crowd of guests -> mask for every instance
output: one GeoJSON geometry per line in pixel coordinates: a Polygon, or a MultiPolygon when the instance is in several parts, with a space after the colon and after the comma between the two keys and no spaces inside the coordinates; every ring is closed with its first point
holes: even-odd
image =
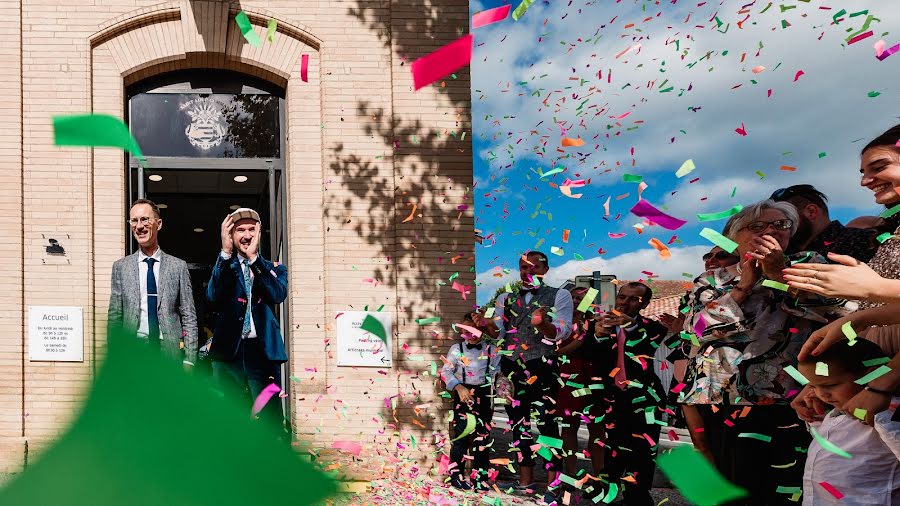
{"type": "Polygon", "coordinates": [[[547,255],[531,250],[518,259],[521,282],[454,325],[463,338],[448,351],[441,376],[454,401],[447,476],[452,486],[462,489],[496,487],[511,494],[536,492],[534,467],[539,461],[548,473],[542,501],[547,504],[610,503],[620,495],[627,505],[652,505],[651,491],[664,416],[682,416],[694,446],[726,479],[748,491],[748,496],[731,504],[900,504],[900,345],[900,212],[900,149],[899,124],[867,144],[861,154],[861,185],[872,191],[877,204],[886,206],[880,217],[860,217],[845,225],[829,217],[827,197],[810,184],[777,189],[768,199],[745,206],[728,220],[721,232],[737,247],[715,247],[702,258],[705,269],[682,300],[679,313],[651,320],[641,314],[653,298],[652,283],[619,283],[614,301],[603,301],[587,288],[558,289],[541,282],[550,268],[547,255]],[[659,347],[668,347],[675,377],[671,385],[662,385],[654,358],[659,347]],[[506,458],[518,468],[518,482],[497,484],[497,468],[506,458]],[[502,449],[490,439],[492,428],[512,431],[512,444],[502,449]],[[504,403],[511,427],[495,426],[493,405],[504,403]],[[587,448],[578,448],[577,430],[584,423],[590,433],[587,448]],[[590,460],[590,471],[577,470],[577,459],[590,460]]]}

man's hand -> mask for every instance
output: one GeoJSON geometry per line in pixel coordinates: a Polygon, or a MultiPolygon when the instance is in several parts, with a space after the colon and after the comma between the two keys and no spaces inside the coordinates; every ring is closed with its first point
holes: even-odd
{"type": "Polygon", "coordinates": [[[470,390],[461,384],[458,384],[454,389],[460,397],[460,401],[469,404],[475,401],[470,390]]]}
{"type": "Polygon", "coordinates": [[[232,237],[232,233],[234,226],[234,222],[232,217],[229,214],[222,223],[221,228],[222,251],[230,255],[233,253],[234,243],[232,237]]]}
{"type": "Polygon", "coordinates": [[[665,313],[659,316],[659,322],[666,327],[669,332],[679,332],[683,330],[683,326],[685,319],[685,315],[681,313],[678,317],[665,313]]]}
{"type": "Polygon", "coordinates": [[[254,262],[258,255],[259,249],[259,242],[261,234],[261,223],[257,223],[254,227],[254,232],[247,250],[247,257],[250,263],[254,262]]]}
{"type": "Polygon", "coordinates": [[[855,419],[870,426],[874,426],[874,416],[888,408],[891,400],[891,396],[877,393],[866,390],[862,390],[843,405],[842,411],[848,413],[855,419]],[[855,415],[855,409],[861,409],[865,410],[865,419],[862,420],[855,415]]]}
{"type": "Polygon", "coordinates": [[[819,399],[815,394],[813,389],[808,386],[806,386],[789,405],[796,411],[799,418],[806,422],[813,422],[822,420],[826,411],[829,409],[829,406],[819,399]]]}
{"type": "Polygon", "coordinates": [[[542,306],[532,311],[531,324],[536,327],[543,324],[547,320],[547,316],[546,311],[542,306]]]}

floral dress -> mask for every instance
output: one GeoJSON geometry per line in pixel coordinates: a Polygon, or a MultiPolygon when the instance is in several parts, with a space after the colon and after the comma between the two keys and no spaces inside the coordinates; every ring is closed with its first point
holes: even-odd
{"type": "MultiPolygon", "coordinates": [[[[739,306],[732,297],[730,292],[740,281],[740,264],[708,271],[695,280],[695,287],[689,298],[690,311],[686,319],[682,337],[694,341],[693,355],[687,369],[681,402],[688,404],[760,405],[785,404],[801,387],[783,368],[788,365],[796,365],[800,348],[813,331],[846,312],[843,300],[831,299],[805,293],[797,299],[785,291],[757,283],[739,306]]],[[[824,263],[825,259],[816,253],[804,252],[788,256],[789,264],[805,262],[824,263]]]]}

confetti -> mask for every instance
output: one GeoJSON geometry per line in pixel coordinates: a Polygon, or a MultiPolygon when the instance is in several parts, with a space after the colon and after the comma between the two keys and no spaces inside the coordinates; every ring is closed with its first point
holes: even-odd
{"type": "Polygon", "coordinates": [[[670,452],[663,452],[657,458],[659,467],[687,500],[700,506],[711,506],[724,503],[747,496],[747,492],[729,482],[700,454],[687,446],[677,446],[670,452]]]}
{"type": "Polygon", "coordinates": [[[703,228],[699,235],[713,243],[729,253],[733,253],[737,248],[738,244],[733,241],[713,230],[708,228],[703,228]]]}
{"type": "Polygon", "coordinates": [[[477,13],[472,16],[472,30],[506,19],[511,9],[511,5],[508,4],[503,6],[487,10],[477,13]]]}
{"type": "Polygon", "coordinates": [[[410,65],[414,83],[414,89],[418,90],[448,75],[462,67],[469,64],[471,59],[474,39],[472,34],[470,33],[415,61],[410,65]]]}
{"type": "Polygon", "coordinates": [[[738,213],[743,209],[742,205],[738,204],[728,210],[715,213],[705,213],[697,214],[698,221],[714,221],[723,219],[728,218],[738,213]]]}
{"type": "Polygon", "coordinates": [[[855,383],[860,385],[864,385],[890,372],[892,369],[886,365],[882,365],[855,381],[855,383]]]}
{"type": "Polygon", "coordinates": [[[679,178],[683,177],[696,169],[695,165],[692,159],[686,160],[676,172],[675,175],[679,178]]]}
{"type": "Polygon", "coordinates": [[[798,371],[793,365],[787,365],[783,367],[784,372],[788,374],[796,381],[801,385],[806,386],[810,381],[798,371]]]}
{"type": "Polygon", "coordinates": [[[143,160],[143,156],[137,142],[131,134],[127,126],[119,119],[109,115],[101,114],[87,114],[84,115],[57,116],[53,118],[54,142],[56,146],[115,147],[120,148],[143,160]]]}
{"type": "Polygon", "coordinates": [[[662,260],[667,260],[671,258],[671,252],[667,246],[655,238],[651,238],[648,242],[651,246],[658,250],[660,256],[662,260]]]}
{"type": "Polygon", "coordinates": [[[852,455],[832,443],[819,434],[814,426],[810,426],[809,429],[814,438],[820,445],[824,449],[828,451],[844,458],[851,459],[852,455]]]}
{"type": "Polygon", "coordinates": [[[649,220],[669,230],[674,230],[679,228],[684,225],[686,221],[675,218],[664,213],[650,204],[645,200],[640,200],[631,208],[630,212],[635,215],[649,220]]]}
{"type": "Polygon", "coordinates": [[[254,29],[247,15],[243,10],[235,16],[235,20],[245,40],[253,47],[258,47],[262,45],[262,41],[254,29]]]}
{"type": "Polygon", "coordinates": [[[535,0],[523,0],[516,8],[513,12],[512,16],[514,21],[518,21],[526,12],[530,6],[534,3],[535,0]]]}
{"type": "Polygon", "coordinates": [[[387,345],[387,334],[381,322],[370,314],[367,314],[362,323],[360,328],[378,337],[387,345]]]}
{"type": "Polygon", "coordinates": [[[267,35],[266,37],[269,42],[274,42],[274,36],[277,30],[277,20],[271,18],[268,22],[267,31],[267,35]]]}
{"type": "Polygon", "coordinates": [[[301,80],[304,82],[308,82],[308,77],[309,55],[304,53],[301,57],[301,80]]]}

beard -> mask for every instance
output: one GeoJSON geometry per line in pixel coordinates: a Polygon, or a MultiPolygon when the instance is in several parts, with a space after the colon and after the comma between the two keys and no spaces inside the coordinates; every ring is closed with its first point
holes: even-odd
{"type": "Polygon", "coordinates": [[[813,232],[813,226],[811,221],[807,218],[801,215],[800,218],[797,230],[790,240],[786,253],[791,254],[802,250],[812,238],[813,232]]]}

